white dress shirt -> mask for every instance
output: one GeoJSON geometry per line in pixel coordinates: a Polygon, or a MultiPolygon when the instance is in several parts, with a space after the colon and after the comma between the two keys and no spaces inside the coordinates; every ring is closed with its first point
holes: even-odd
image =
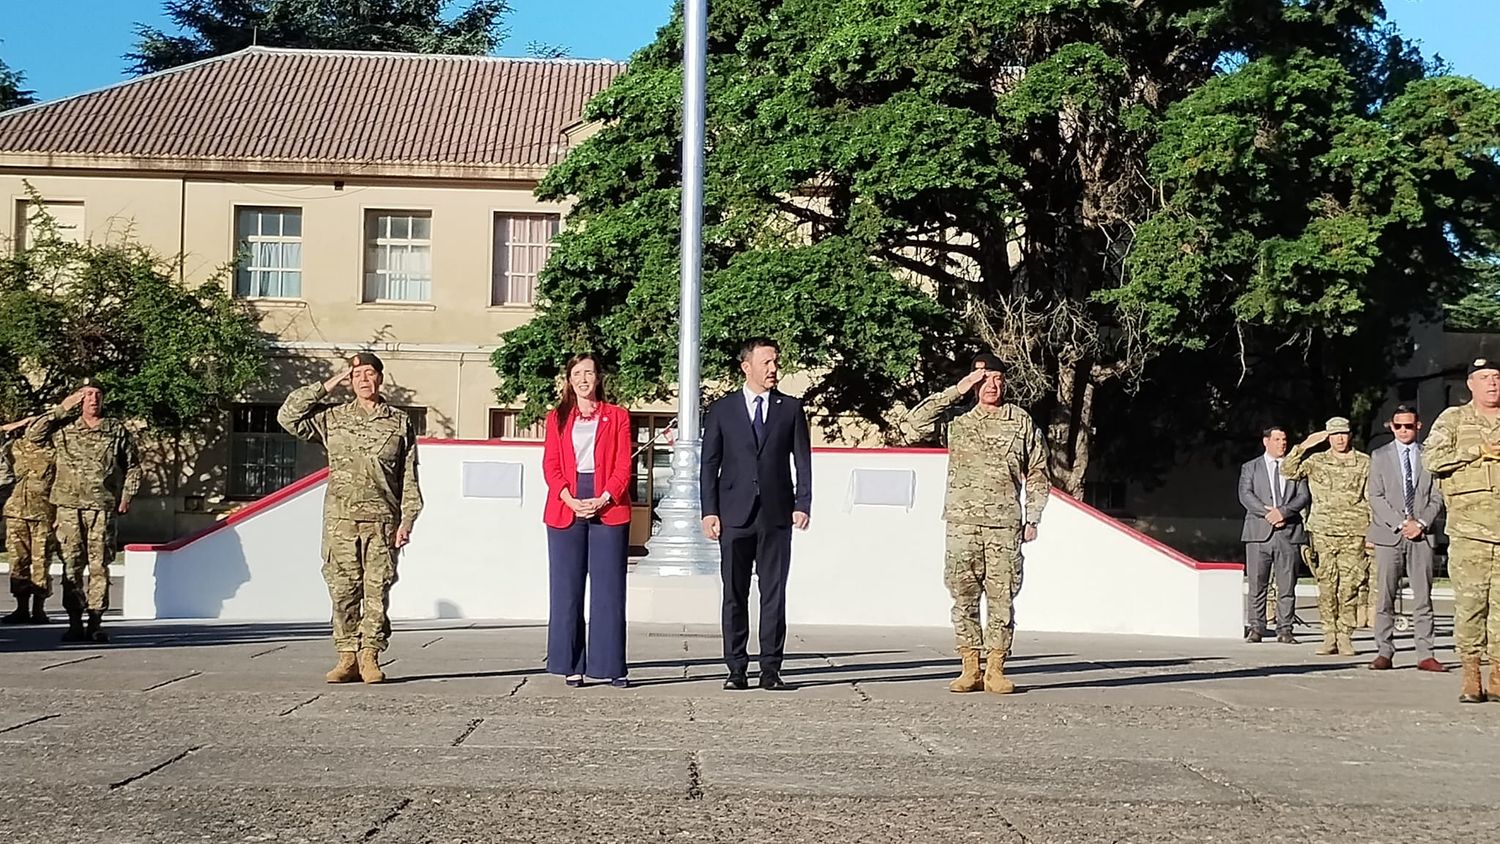
{"type": "Polygon", "coordinates": [[[1273,498],[1271,504],[1279,508],[1285,499],[1285,481],[1280,470],[1280,464],[1284,458],[1274,458],[1266,453],[1264,460],[1271,484],[1273,498]]]}
{"type": "Polygon", "coordinates": [[[758,393],[753,392],[747,384],[742,390],[747,408],[747,418],[753,421],[755,417],[755,400],[757,396],[763,399],[761,406],[761,414],[763,423],[768,420],[771,397],[769,391],[758,393]]]}

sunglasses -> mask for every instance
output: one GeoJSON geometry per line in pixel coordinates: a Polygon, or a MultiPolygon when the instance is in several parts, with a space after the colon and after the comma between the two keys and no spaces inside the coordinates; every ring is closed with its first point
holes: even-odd
{"type": "Polygon", "coordinates": [[[1417,430],[1417,423],[1393,423],[1390,424],[1393,430],[1417,430]]]}

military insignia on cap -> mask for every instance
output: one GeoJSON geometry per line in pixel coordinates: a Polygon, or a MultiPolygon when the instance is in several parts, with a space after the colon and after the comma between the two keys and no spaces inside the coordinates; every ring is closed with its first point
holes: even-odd
{"type": "Polygon", "coordinates": [[[1477,367],[1482,367],[1488,365],[1487,359],[1483,358],[1479,358],[1474,361],[1473,365],[1477,367]]]}

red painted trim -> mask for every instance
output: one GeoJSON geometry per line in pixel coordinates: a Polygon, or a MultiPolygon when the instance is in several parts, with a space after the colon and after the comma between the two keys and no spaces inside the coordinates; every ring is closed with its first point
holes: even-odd
{"type": "MultiPolygon", "coordinates": [[[[904,454],[946,454],[946,448],[926,447],[851,447],[821,446],[811,449],[815,453],[851,454],[866,453],[904,454]]],[[[481,445],[543,447],[544,441],[538,440],[468,439],[464,438],[419,438],[419,445],[446,446],[450,445],[477,446],[481,445]]]]}
{"type": "Polygon", "coordinates": [[[1198,571],[1233,570],[1243,570],[1243,564],[1227,562],[1202,562],[1194,559],[1074,498],[1063,492],[1054,488],[1051,495],[1078,509],[1087,515],[1162,553],[1176,562],[1198,571]]]}
{"type": "Polygon", "coordinates": [[[325,467],[279,490],[250,503],[211,525],[199,531],[163,544],[133,544],[125,546],[125,551],[144,552],[169,552],[178,550],[209,535],[239,523],[298,495],[325,481],[329,471],[325,467]]]}
{"type": "Polygon", "coordinates": [[[435,445],[439,446],[456,445],[472,446],[477,445],[514,446],[543,447],[544,441],[540,440],[498,439],[428,438],[424,437],[418,440],[419,445],[435,445]]]}

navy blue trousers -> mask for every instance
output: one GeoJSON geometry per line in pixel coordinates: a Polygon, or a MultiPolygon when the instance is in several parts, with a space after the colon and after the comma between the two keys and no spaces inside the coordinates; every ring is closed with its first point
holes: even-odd
{"type": "MultiPolygon", "coordinates": [[[[594,519],[576,518],[567,529],[548,527],[550,602],[547,657],[547,672],[558,675],[583,675],[604,679],[627,677],[625,653],[626,622],[625,617],[628,525],[607,526],[594,519]],[[589,624],[585,630],[584,603],[586,581],[589,586],[589,624]]],[[[579,473],[574,495],[582,500],[594,496],[594,475],[579,473]]]]}

